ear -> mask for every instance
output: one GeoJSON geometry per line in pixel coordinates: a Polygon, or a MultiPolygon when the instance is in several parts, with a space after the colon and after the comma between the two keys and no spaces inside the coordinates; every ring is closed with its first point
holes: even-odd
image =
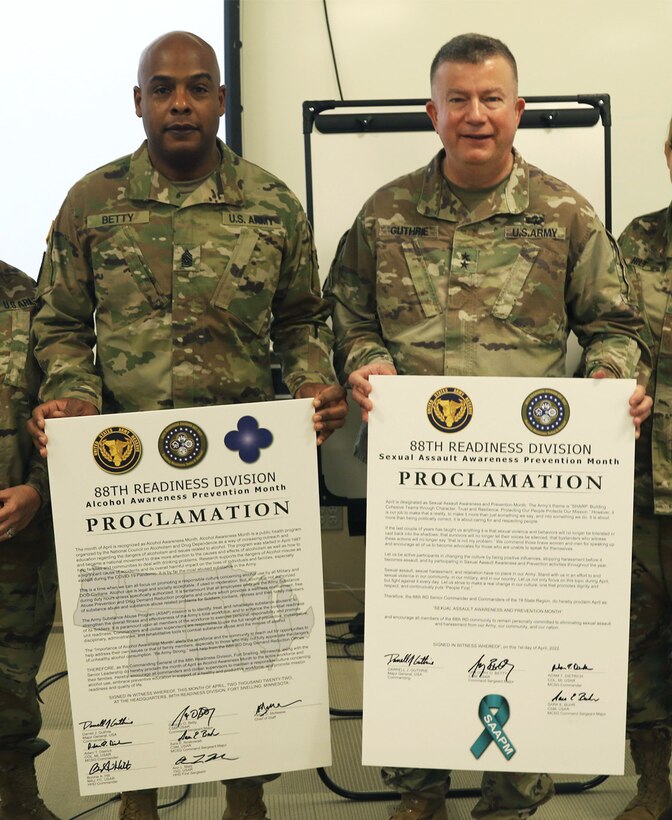
{"type": "Polygon", "coordinates": [[[523,112],[525,108],[525,101],[522,97],[518,97],[515,102],[514,107],[515,112],[516,116],[516,127],[518,127],[523,112]]]}
{"type": "Polygon", "coordinates": [[[220,117],[225,114],[226,106],[226,90],[224,85],[220,85],[218,90],[219,106],[219,115],[220,117]]]}
{"type": "Polygon", "coordinates": [[[428,115],[433,125],[435,131],[437,131],[437,124],[438,120],[436,106],[431,98],[426,104],[425,108],[428,115]]]}
{"type": "Polygon", "coordinates": [[[135,107],[136,116],[140,118],[142,117],[142,108],[141,104],[142,98],[141,91],[139,87],[135,86],[133,90],[134,103],[135,107]]]}

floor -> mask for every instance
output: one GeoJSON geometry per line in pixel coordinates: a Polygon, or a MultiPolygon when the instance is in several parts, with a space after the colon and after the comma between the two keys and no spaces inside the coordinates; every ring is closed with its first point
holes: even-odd
{"type": "MultiPolygon", "coordinates": [[[[326,786],[316,770],[288,773],[266,787],[269,816],[277,820],[387,820],[394,803],[382,789],[377,770],[360,764],[361,721],[341,717],[332,719],[333,766],[324,772],[339,792],[367,793],[368,800],[354,800],[341,796],[326,786]]],[[[118,815],[118,799],[113,795],[80,797],[78,792],[67,680],[65,676],[43,690],[44,737],[51,743],[51,749],[37,760],[37,766],[42,795],[50,809],[62,820],[84,817],[91,820],[113,820],[118,815]]],[[[580,793],[557,796],[534,816],[540,820],[613,820],[635,790],[635,775],[628,755],[625,777],[608,777],[603,783],[580,793]]],[[[331,708],[344,710],[361,708],[362,688],[362,663],[350,656],[358,657],[362,644],[345,644],[336,641],[328,643],[331,708]]],[[[224,807],[224,789],[219,783],[193,785],[185,799],[181,800],[183,789],[162,789],[159,794],[160,805],[179,800],[176,805],[159,810],[163,820],[219,820],[224,807]]],[[[66,669],[62,632],[55,630],[50,637],[39,680],[66,669]]],[[[448,800],[449,820],[469,820],[475,796],[448,800]]],[[[473,788],[479,783],[476,773],[456,772],[453,778],[454,788],[473,788]]],[[[592,778],[561,776],[555,782],[588,783],[592,778]]],[[[337,626],[328,631],[336,632],[343,629],[337,626]]]]}

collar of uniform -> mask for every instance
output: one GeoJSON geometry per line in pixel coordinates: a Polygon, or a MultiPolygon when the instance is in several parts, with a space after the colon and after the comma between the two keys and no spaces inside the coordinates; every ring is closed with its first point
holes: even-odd
{"type": "MultiPolygon", "coordinates": [[[[218,139],[217,143],[221,158],[220,164],[215,170],[182,204],[189,205],[204,203],[215,204],[242,205],[243,199],[238,183],[236,168],[240,161],[239,157],[218,139]]],[[[169,190],[160,184],[161,176],[150,162],[146,140],[131,157],[129,173],[129,198],[134,200],[170,203],[169,190]]]]}
{"type": "Polygon", "coordinates": [[[418,212],[426,216],[450,221],[459,222],[485,219],[498,214],[516,214],[524,212],[529,204],[529,167],[514,147],[513,151],[514,159],[512,170],[505,187],[499,187],[481,203],[473,214],[469,213],[462,202],[452,192],[442,172],[442,166],[445,153],[443,149],[433,158],[426,168],[417,208],[418,212]]]}

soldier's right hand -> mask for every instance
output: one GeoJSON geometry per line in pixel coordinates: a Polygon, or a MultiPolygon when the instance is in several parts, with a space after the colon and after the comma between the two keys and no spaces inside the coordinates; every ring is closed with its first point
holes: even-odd
{"type": "Polygon", "coordinates": [[[368,414],[373,408],[373,404],[369,397],[371,393],[372,388],[368,378],[372,375],[396,375],[397,371],[392,363],[386,360],[378,360],[370,363],[352,372],[348,377],[348,381],[352,388],[352,397],[356,403],[360,406],[362,421],[368,422],[368,414]]]}
{"type": "Polygon", "coordinates": [[[93,403],[82,400],[70,398],[64,398],[47,401],[35,407],[32,412],[32,417],[27,423],[28,431],[32,438],[35,446],[43,458],[47,458],[47,437],[44,431],[46,419],[95,415],[99,412],[93,403]]]}

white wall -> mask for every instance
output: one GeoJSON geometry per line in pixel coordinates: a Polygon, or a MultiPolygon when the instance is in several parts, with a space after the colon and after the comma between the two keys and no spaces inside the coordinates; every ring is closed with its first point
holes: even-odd
{"type": "MultiPolygon", "coordinates": [[[[328,0],[328,9],[345,99],[420,97],[428,95],[428,67],[439,46],[456,34],[473,30],[502,38],[509,46],[518,60],[521,94],[538,95],[610,92],[613,116],[613,229],[617,234],[634,215],[665,206],[672,193],[661,150],[672,109],[672,78],[667,59],[672,21],[672,3],[667,0],[559,0],[553,2],[534,0],[328,0]]],[[[304,197],[303,143],[301,129],[301,104],[304,99],[338,99],[321,0],[242,0],[244,147],[246,156],[273,171],[304,197]]],[[[348,197],[348,179],[343,178],[333,196],[348,197]]],[[[353,217],[361,202],[353,203],[353,217]]],[[[323,268],[331,260],[321,259],[323,268]]]]}
{"type": "Polygon", "coordinates": [[[104,6],[87,0],[28,0],[22,3],[4,2],[0,10],[0,26],[3,33],[0,66],[2,82],[2,178],[5,192],[0,202],[1,247],[0,258],[36,278],[49,226],[70,186],[85,173],[136,148],[144,137],[141,120],[135,117],[132,94],[140,51],[152,40],[171,29],[191,30],[210,42],[223,62],[223,6],[221,0],[118,0],[104,6]]]}

